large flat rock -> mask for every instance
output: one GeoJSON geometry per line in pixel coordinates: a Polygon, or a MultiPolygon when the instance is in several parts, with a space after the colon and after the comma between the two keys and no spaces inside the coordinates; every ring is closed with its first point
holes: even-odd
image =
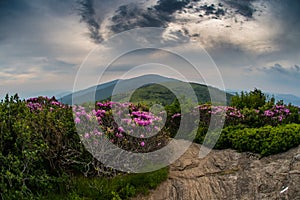
{"type": "MultiPolygon", "coordinates": [[[[191,200],[228,199],[232,200],[236,199],[241,200],[268,199],[287,199],[300,200],[300,147],[292,149],[287,152],[262,158],[255,154],[249,153],[239,153],[233,150],[212,150],[205,158],[199,158],[199,153],[200,145],[196,144],[192,144],[188,150],[174,163],[170,165],[170,171],[168,179],[164,182],[155,190],[151,191],[148,196],[139,196],[134,199],[151,200],[191,200]]],[[[178,140],[178,145],[185,141],[178,140]]]]}

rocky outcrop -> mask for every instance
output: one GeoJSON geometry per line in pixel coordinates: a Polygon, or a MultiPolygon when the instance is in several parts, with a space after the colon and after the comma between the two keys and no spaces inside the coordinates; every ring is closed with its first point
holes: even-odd
{"type": "MultiPolygon", "coordinates": [[[[150,192],[149,196],[139,196],[134,199],[153,200],[193,200],[228,199],[232,200],[236,199],[240,200],[271,199],[300,199],[300,147],[292,149],[287,152],[279,154],[261,158],[257,155],[252,153],[239,153],[233,150],[213,150],[205,157],[200,159],[198,155],[200,145],[196,144],[192,144],[186,153],[180,157],[177,161],[170,166],[170,171],[168,179],[164,182],[155,190],[150,192]]],[[[178,141],[179,143],[185,141],[178,141]]]]}

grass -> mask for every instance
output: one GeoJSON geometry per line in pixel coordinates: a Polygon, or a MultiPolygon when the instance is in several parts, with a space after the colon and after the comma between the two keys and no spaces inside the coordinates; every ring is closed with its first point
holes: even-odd
{"type": "Polygon", "coordinates": [[[139,194],[148,194],[150,189],[154,189],[162,182],[167,179],[168,175],[168,168],[166,167],[153,172],[136,174],[121,175],[113,178],[112,179],[102,178],[75,177],[70,180],[72,186],[67,190],[60,193],[47,195],[48,196],[40,196],[39,199],[52,200],[107,200],[111,199],[115,200],[124,199],[128,199],[135,196],[139,194]]]}

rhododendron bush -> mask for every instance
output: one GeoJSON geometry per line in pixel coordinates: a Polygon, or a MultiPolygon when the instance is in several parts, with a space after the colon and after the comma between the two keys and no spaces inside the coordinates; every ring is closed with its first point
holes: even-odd
{"type": "MultiPolygon", "coordinates": [[[[230,106],[214,106],[210,104],[204,104],[196,107],[191,113],[195,112],[195,110],[199,110],[200,114],[199,126],[195,137],[193,141],[202,144],[206,138],[206,145],[212,145],[216,148],[220,149],[229,148],[241,149],[243,151],[250,151],[260,153],[263,155],[267,155],[291,148],[300,143],[299,137],[300,135],[299,129],[300,125],[300,108],[292,105],[284,105],[280,104],[263,106],[258,109],[253,109],[246,108],[240,109],[230,106]],[[209,130],[210,125],[213,127],[219,123],[223,124],[223,130],[215,129],[209,130]],[[246,145],[242,148],[237,148],[242,141],[234,138],[243,138],[246,145]],[[288,124],[294,124],[294,131],[293,133],[287,130],[289,126],[284,126],[288,124]],[[222,120],[215,120],[211,115],[223,115],[225,118],[218,118],[222,120]],[[297,141],[296,143],[284,141],[287,138],[292,138],[297,141]],[[267,130],[268,134],[260,136],[260,130],[267,130]],[[257,138],[253,140],[246,134],[251,132],[253,134],[251,137],[257,138]],[[275,143],[282,145],[282,148],[272,145],[275,143]],[[262,148],[255,144],[265,144],[262,148]],[[278,136],[275,135],[280,133],[280,141],[278,141],[278,136]],[[264,129],[264,126],[272,126],[264,129]],[[277,134],[271,135],[272,131],[277,134]],[[282,135],[285,131],[287,135],[282,135]],[[278,128],[281,132],[277,131],[278,128]],[[214,142],[218,139],[216,143],[214,142]]],[[[179,126],[181,117],[181,113],[173,113],[169,120],[172,125],[173,123],[171,135],[179,126]]]]}
{"type": "MultiPolygon", "coordinates": [[[[288,105],[290,106],[282,105],[274,105],[267,109],[263,107],[260,109],[247,109],[249,108],[240,109],[230,106],[214,106],[210,104],[204,104],[196,107],[195,109],[199,110],[200,114],[200,127],[207,127],[211,125],[211,123],[224,123],[224,127],[242,124],[248,127],[259,127],[263,126],[268,125],[276,126],[281,124],[296,123],[300,123],[299,112],[300,114],[300,108],[296,106],[288,105]],[[211,118],[212,115],[224,115],[225,118],[224,121],[212,121],[211,118]]],[[[176,113],[171,116],[172,121],[176,127],[179,121],[175,119],[180,119],[181,115],[180,113],[176,113]]]]}
{"type": "Polygon", "coordinates": [[[78,133],[81,139],[96,148],[100,140],[105,138],[115,145],[125,150],[133,152],[147,152],[156,150],[166,145],[169,139],[167,128],[164,123],[166,116],[166,112],[161,112],[156,115],[148,111],[147,108],[140,105],[139,106],[129,103],[106,102],[104,103],[98,102],[95,107],[88,112],[84,106],[73,106],[74,120],[75,121],[78,133]]]}

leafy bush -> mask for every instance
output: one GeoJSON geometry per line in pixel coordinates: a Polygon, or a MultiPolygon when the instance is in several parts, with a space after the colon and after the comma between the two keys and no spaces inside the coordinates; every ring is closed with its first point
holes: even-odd
{"type": "Polygon", "coordinates": [[[268,126],[257,129],[245,129],[244,134],[239,136],[239,131],[234,135],[232,140],[233,142],[233,147],[241,151],[245,150],[259,153],[264,156],[282,152],[287,150],[300,144],[300,124],[288,124],[282,126],[274,127],[268,126]],[[242,144],[238,144],[245,139],[249,144],[243,147],[242,144]]]}
{"type": "MultiPolygon", "coordinates": [[[[236,149],[241,152],[248,151],[261,154],[263,156],[279,153],[287,150],[300,144],[300,124],[287,124],[274,127],[268,125],[263,127],[257,128],[246,128],[243,126],[233,126],[227,127],[223,129],[215,148],[220,149],[231,148],[236,149]]],[[[199,140],[197,141],[202,142],[201,137],[202,135],[198,135],[199,140]]],[[[214,133],[211,133],[213,137],[214,133]]]]}
{"type": "Polygon", "coordinates": [[[9,197],[19,199],[32,194],[32,190],[44,192],[53,189],[57,183],[63,182],[63,176],[58,177],[49,172],[51,168],[44,157],[49,150],[49,146],[45,141],[40,127],[36,126],[33,122],[34,119],[42,123],[42,119],[36,116],[32,115],[29,109],[26,105],[24,101],[19,100],[18,96],[16,95],[10,98],[6,96],[5,100],[0,103],[0,113],[1,141],[0,146],[1,150],[0,159],[1,167],[0,190],[4,192],[2,198],[6,199],[9,197]]]}
{"type": "MultiPolygon", "coordinates": [[[[261,127],[267,125],[275,126],[284,124],[295,123],[300,123],[300,114],[300,107],[289,105],[282,105],[264,106],[259,109],[251,109],[247,108],[239,109],[229,106],[214,106],[210,104],[204,104],[196,107],[190,112],[188,114],[199,112],[200,116],[199,129],[200,131],[207,130],[209,126],[214,127],[218,124],[224,125],[224,127],[239,125],[251,128],[256,128],[261,127]],[[215,120],[212,120],[212,115],[218,116],[222,116],[225,118],[215,118],[215,120]]],[[[181,114],[176,112],[171,116],[167,118],[172,119],[167,122],[171,124],[172,130],[177,130],[180,124],[181,114]]]]}
{"type": "MultiPolygon", "coordinates": [[[[71,107],[60,103],[53,98],[41,97],[29,99],[25,101],[19,99],[17,95],[10,97],[7,95],[5,99],[0,102],[0,160],[1,166],[0,171],[1,175],[0,180],[1,199],[34,199],[37,197],[42,197],[50,193],[55,193],[61,191],[67,191],[74,186],[76,177],[81,176],[86,177],[86,182],[90,181],[89,177],[109,178],[124,174],[113,169],[107,167],[95,159],[86,149],[82,143],[79,136],[76,131],[71,107]]],[[[137,191],[127,187],[123,192],[116,190],[116,195],[127,196],[137,191]]],[[[76,192],[71,194],[76,199],[78,195],[76,192]]],[[[152,177],[151,173],[147,176],[152,177]]]]}
{"type": "Polygon", "coordinates": [[[281,124],[298,123],[300,122],[299,119],[299,111],[300,111],[299,107],[282,105],[275,105],[273,106],[269,106],[263,107],[259,109],[251,109],[245,108],[241,110],[242,116],[243,114],[243,119],[239,122],[249,127],[254,127],[256,128],[261,127],[267,125],[276,126],[281,124]]]}

